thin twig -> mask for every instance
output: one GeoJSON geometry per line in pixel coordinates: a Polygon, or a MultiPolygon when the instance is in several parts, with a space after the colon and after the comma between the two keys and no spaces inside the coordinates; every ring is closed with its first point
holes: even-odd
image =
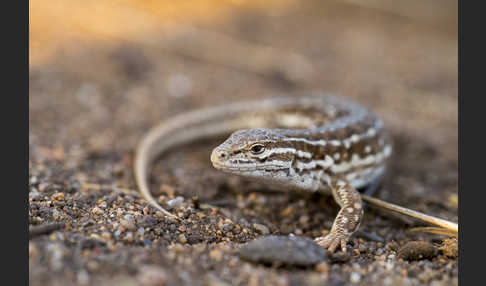
{"type": "Polygon", "coordinates": [[[403,207],[396,205],[371,197],[362,194],[362,199],[367,202],[373,205],[405,215],[411,217],[415,218],[421,221],[429,223],[443,228],[453,233],[458,233],[458,224],[442,219],[428,215],[403,207]]]}

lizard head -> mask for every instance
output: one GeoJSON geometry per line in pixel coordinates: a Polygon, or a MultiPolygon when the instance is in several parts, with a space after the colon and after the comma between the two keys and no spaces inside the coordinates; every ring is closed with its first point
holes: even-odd
{"type": "Polygon", "coordinates": [[[239,130],[230,135],[230,137],[220,145],[214,149],[211,155],[211,160],[214,167],[219,170],[226,172],[249,177],[256,177],[269,180],[279,180],[275,174],[280,170],[284,171],[289,169],[292,163],[293,155],[288,147],[282,145],[282,136],[271,130],[265,129],[253,129],[249,130],[239,130]]]}

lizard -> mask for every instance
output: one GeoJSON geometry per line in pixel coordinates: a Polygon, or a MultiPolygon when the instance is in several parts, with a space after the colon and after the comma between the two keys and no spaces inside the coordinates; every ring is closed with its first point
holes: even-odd
{"type": "Polygon", "coordinates": [[[232,134],[211,152],[210,159],[215,169],[276,185],[285,190],[296,190],[331,194],[340,208],[329,233],[325,236],[314,238],[317,243],[333,253],[339,246],[345,253],[347,243],[354,232],[358,229],[364,214],[362,201],[422,220],[442,227],[457,234],[457,224],[376,199],[360,193],[358,189],[372,185],[383,178],[393,149],[392,140],[384,125],[384,121],[371,111],[354,102],[320,92],[309,92],[288,96],[279,96],[244,102],[238,102],[194,111],[178,115],[153,128],[139,143],[135,156],[134,170],[136,182],[143,197],[152,205],[168,217],[177,220],[181,219],[160,206],[150,193],[147,177],[149,167],[156,157],[170,149],[189,142],[226,134],[232,134]]]}

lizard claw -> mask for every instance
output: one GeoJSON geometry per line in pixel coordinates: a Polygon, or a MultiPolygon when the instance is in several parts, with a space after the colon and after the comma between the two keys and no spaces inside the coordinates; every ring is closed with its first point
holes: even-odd
{"type": "Polygon", "coordinates": [[[315,240],[318,244],[332,253],[336,250],[339,245],[344,253],[345,251],[346,253],[346,245],[348,241],[350,236],[345,235],[341,233],[334,232],[330,231],[332,232],[330,233],[324,237],[319,237],[315,239],[315,240]]]}

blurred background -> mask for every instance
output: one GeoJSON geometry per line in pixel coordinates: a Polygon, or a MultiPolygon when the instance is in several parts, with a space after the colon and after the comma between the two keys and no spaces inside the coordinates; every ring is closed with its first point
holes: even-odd
{"type": "Polygon", "coordinates": [[[443,126],[457,126],[457,0],[368,1],[343,0],[333,1],[301,1],[285,0],[273,1],[229,0],[148,1],[123,0],[49,1],[31,0],[30,5],[30,145],[57,146],[87,145],[93,149],[120,148],[124,150],[132,148],[140,136],[153,124],[180,111],[241,99],[258,97],[308,89],[317,89],[350,97],[378,111],[392,125],[398,124],[402,130],[413,129],[419,126],[436,130],[434,140],[444,139],[443,126]]]}

